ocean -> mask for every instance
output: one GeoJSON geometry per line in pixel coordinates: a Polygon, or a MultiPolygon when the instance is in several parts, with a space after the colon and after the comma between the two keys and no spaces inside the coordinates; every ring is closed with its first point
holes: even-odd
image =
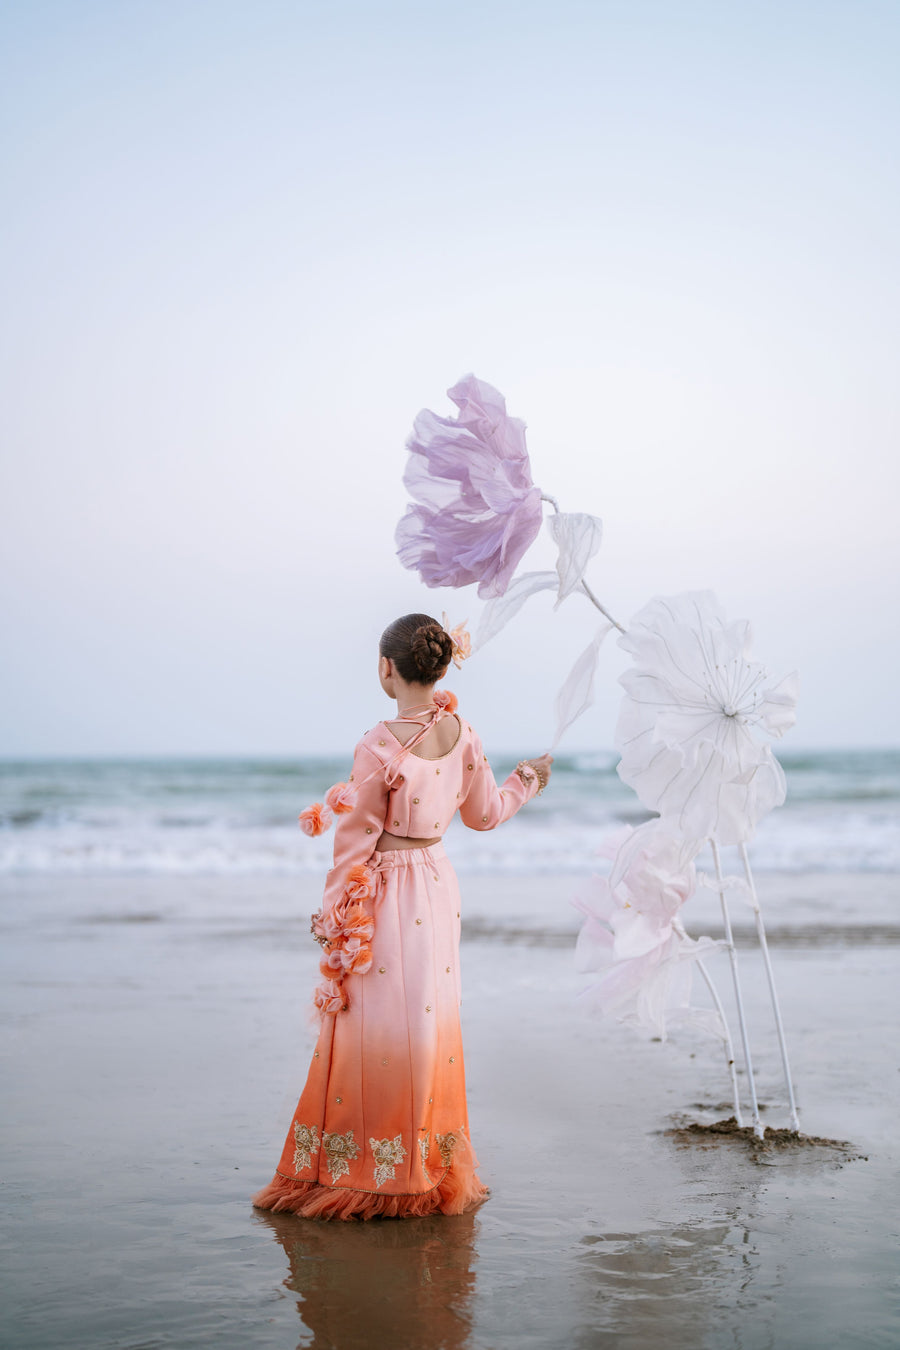
{"type": "MultiPolygon", "coordinates": [[[[0,761],[0,875],[320,875],[330,864],[332,834],[309,840],[296,825],[297,812],[350,772],[346,759],[198,758],[40,760],[0,761]]],[[[761,822],[751,848],[754,868],[763,872],[900,872],[900,749],[817,751],[782,755],[788,783],[787,803],[761,822]]],[[[447,835],[448,848],[458,872],[502,875],[583,874],[594,866],[594,854],[613,831],[649,818],[632,791],[617,778],[615,753],[559,755],[548,791],[501,829],[484,834],[467,830],[456,819],[447,835]]],[[[499,782],[513,765],[499,757],[492,763],[499,782]]]]}

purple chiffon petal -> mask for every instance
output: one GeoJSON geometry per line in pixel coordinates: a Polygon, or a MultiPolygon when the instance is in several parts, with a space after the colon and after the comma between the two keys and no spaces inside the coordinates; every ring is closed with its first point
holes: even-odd
{"type": "Polygon", "coordinates": [[[417,416],[407,446],[410,455],[403,480],[413,500],[396,529],[397,554],[403,566],[417,571],[427,586],[461,586],[477,583],[482,598],[503,595],[523,555],[536,536],[542,523],[541,493],[531,480],[523,422],[507,416],[504,398],[495,388],[469,374],[447,392],[460,411],[456,418],[444,418],[425,408],[417,416]]]}

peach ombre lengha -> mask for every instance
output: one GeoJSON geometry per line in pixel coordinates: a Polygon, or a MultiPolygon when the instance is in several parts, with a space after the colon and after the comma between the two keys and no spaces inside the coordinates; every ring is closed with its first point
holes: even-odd
{"type": "MultiPolygon", "coordinates": [[[[486,1196],[469,1136],[460,1021],[460,900],[457,879],[441,844],[375,851],[381,832],[419,841],[442,835],[457,809],[466,826],[490,830],[512,816],[537,791],[539,779],[514,771],[498,790],[478,736],[458,717],[459,735],[451,751],[435,760],[414,753],[422,733],[403,746],[382,722],[357,745],[351,780],[356,796],[351,810],[337,816],[333,867],[326,882],[322,911],[313,917],[313,932],[322,946],[322,977],[315,1000],[323,1019],[309,1072],[273,1181],[253,1198],[256,1207],[310,1217],[347,1219],[460,1213],[486,1196]]],[[[445,702],[423,730],[452,714],[445,702]]]]}

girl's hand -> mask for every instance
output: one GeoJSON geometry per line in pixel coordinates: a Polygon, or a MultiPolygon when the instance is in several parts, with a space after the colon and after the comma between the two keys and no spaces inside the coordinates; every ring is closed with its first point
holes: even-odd
{"type": "Polygon", "coordinates": [[[527,761],[538,773],[542,782],[542,790],[549,781],[552,772],[553,756],[548,753],[539,757],[533,758],[527,761]]]}

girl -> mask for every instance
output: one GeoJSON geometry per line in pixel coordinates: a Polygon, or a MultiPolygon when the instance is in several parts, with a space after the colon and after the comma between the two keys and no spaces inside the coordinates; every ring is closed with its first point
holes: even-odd
{"type": "Polygon", "coordinates": [[[458,648],[444,628],[426,614],[403,616],[387,628],[380,642],[379,677],[384,692],[398,703],[397,718],[377,724],[357,745],[349,782],[330,788],[325,801],[302,812],[301,823],[309,834],[319,833],[337,815],[333,870],[328,873],[322,906],[311,927],[323,950],[321,983],[315,995],[323,1021],[309,1072],[273,1181],[252,1199],[256,1207],[313,1217],[342,1219],[460,1213],[486,1196],[469,1139],[459,1009],[460,900],[457,879],[440,842],[457,809],[465,825],[482,831],[500,825],[548,783],[552,761],[549,755],[521,762],[498,790],[477,734],[456,714],[453,694],[434,690],[458,648]]]}

